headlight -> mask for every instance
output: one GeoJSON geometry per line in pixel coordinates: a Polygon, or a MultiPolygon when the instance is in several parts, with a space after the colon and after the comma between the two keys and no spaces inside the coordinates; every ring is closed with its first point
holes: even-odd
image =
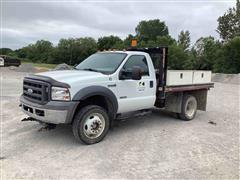
{"type": "Polygon", "coordinates": [[[68,89],[69,88],[56,87],[52,87],[51,90],[51,99],[54,100],[66,101],[70,101],[70,93],[68,89]]]}

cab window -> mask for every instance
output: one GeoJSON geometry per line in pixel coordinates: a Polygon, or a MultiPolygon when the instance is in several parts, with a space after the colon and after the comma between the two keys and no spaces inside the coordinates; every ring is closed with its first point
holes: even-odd
{"type": "Polygon", "coordinates": [[[123,70],[126,74],[127,76],[131,77],[131,73],[134,66],[137,66],[142,68],[144,72],[143,73],[144,76],[149,76],[149,71],[147,61],[145,56],[141,55],[132,55],[132,57],[131,55],[125,64],[122,69],[123,69],[123,70]]]}

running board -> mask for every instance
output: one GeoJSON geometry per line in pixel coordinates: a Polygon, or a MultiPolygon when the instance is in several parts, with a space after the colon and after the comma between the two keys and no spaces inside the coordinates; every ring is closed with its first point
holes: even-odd
{"type": "Polygon", "coordinates": [[[142,110],[138,111],[135,111],[127,113],[118,114],[116,118],[116,120],[124,120],[130,118],[142,116],[144,116],[148,114],[151,114],[152,112],[152,110],[142,110]]]}

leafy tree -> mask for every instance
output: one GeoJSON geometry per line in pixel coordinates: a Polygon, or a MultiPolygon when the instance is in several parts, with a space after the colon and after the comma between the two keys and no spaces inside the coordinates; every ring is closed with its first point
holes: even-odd
{"type": "Polygon", "coordinates": [[[73,49],[74,39],[72,38],[68,38],[70,39],[60,39],[58,44],[54,52],[53,53],[54,59],[54,63],[64,63],[71,64],[71,62],[73,58],[73,49]]]}
{"type": "Polygon", "coordinates": [[[28,48],[25,47],[15,50],[15,52],[17,56],[17,57],[22,58],[27,58],[27,49],[28,48]]]}
{"type": "Polygon", "coordinates": [[[240,73],[240,36],[236,36],[231,40],[224,44],[221,50],[217,51],[217,60],[213,67],[215,72],[230,73],[240,73]]]}
{"type": "Polygon", "coordinates": [[[187,31],[181,31],[179,35],[178,36],[178,44],[182,46],[185,51],[189,49],[190,45],[190,33],[187,29],[187,31]]]}
{"type": "Polygon", "coordinates": [[[138,43],[138,47],[156,47],[165,46],[169,46],[177,42],[176,41],[175,39],[174,39],[169,35],[165,36],[160,36],[156,37],[156,38],[155,42],[154,40],[145,41],[141,41],[138,43]]]}
{"type": "Polygon", "coordinates": [[[168,28],[165,23],[166,22],[163,22],[158,19],[154,19],[154,20],[145,21],[141,21],[137,26],[135,29],[136,33],[136,37],[137,37],[139,41],[146,41],[146,42],[151,40],[152,41],[156,41],[157,37],[160,36],[167,36],[169,34],[168,29],[168,28]]]}
{"type": "Polygon", "coordinates": [[[192,52],[194,55],[196,61],[195,68],[198,69],[207,70],[211,70],[216,61],[217,57],[217,53],[216,52],[221,48],[221,44],[214,39],[213,37],[209,36],[210,37],[201,38],[197,40],[193,48],[192,52]]]}
{"type": "Polygon", "coordinates": [[[36,60],[39,62],[45,62],[47,63],[52,62],[52,57],[51,57],[53,49],[53,44],[51,42],[44,40],[40,40],[36,42],[34,50],[35,50],[36,56],[36,60]]]}
{"type": "Polygon", "coordinates": [[[35,54],[35,48],[34,44],[29,44],[29,45],[23,48],[22,49],[23,53],[24,51],[26,55],[25,57],[33,62],[36,62],[37,57],[36,59],[35,54]]]}
{"type": "Polygon", "coordinates": [[[8,54],[13,52],[13,50],[9,48],[0,48],[0,55],[8,55],[8,54]]]}
{"type": "Polygon", "coordinates": [[[236,36],[240,36],[240,4],[239,0],[237,0],[236,7],[230,8],[224,15],[219,17],[218,20],[219,25],[218,23],[217,31],[220,35],[220,37],[224,40],[228,40],[233,38],[236,36]]]}
{"type": "Polygon", "coordinates": [[[110,35],[112,36],[107,36],[99,38],[97,43],[98,45],[98,49],[101,50],[116,49],[122,49],[124,48],[123,41],[117,36],[110,35]]]}
{"type": "Polygon", "coordinates": [[[193,69],[193,59],[190,53],[186,53],[183,47],[175,43],[170,46],[169,45],[168,62],[168,68],[171,69],[177,70],[188,69],[193,69]]]}
{"type": "Polygon", "coordinates": [[[74,38],[65,39],[61,39],[58,44],[54,53],[54,63],[66,63],[72,65],[80,63],[80,62],[90,55],[96,52],[97,50],[97,45],[96,41],[92,38],[87,37],[85,38],[80,38],[72,39],[74,38]]]}
{"type": "Polygon", "coordinates": [[[157,36],[156,43],[156,45],[157,47],[162,46],[168,46],[172,45],[176,43],[176,40],[171,37],[170,35],[165,35],[167,36],[157,36]]]}
{"type": "Polygon", "coordinates": [[[239,0],[237,0],[237,7],[229,9],[230,10],[218,19],[219,24],[218,31],[225,42],[221,43],[212,37],[203,37],[197,40],[193,47],[190,49],[190,35],[189,31],[181,31],[177,41],[169,35],[167,26],[158,19],[140,22],[135,29],[136,31],[136,35],[129,34],[123,41],[117,36],[107,36],[99,38],[97,42],[92,37],[61,39],[55,48],[51,42],[44,40],[40,40],[35,43],[14,51],[8,48],[4,48],[0,49],[0,53],[27,59],[31,60],[32,62],[53,63],[66,63],[72,65],[80,63],[84,59],[98,50],[111,49],[122,49],[130,47],[132,39],[138,39],[138,47],[152,47],[167,46],[169,47],[168,56],[169,69],[201,69],[212,70],[216,72],[231,73],[239,73],[240,71],[240,22],[240,14],[239,0]]]}
{"type": "Polygon", "coordinates": [[[51,42],[44,40],[40,40],[35,43],[36,44],[31,44],[26,47],[25,47],[21,50],[17,50],[21,52],[23,56],[25,56],[24,53],[26,54],[26,58],[33,61],[34,62],[38,62],[47,63],[51,62],[52,58],[52,56],[53,46],[51,42]]]}
{"type": "Polygon", "coordinates": [[[77,58],[77,62],[75,62],[75,64],[78,63],[82,62],[85,59],[89,56],[96,52],[97,50],[97,42],[92,38],[88,37],[86,38],[79,38],[77,42],[79,48],[78,50],[78,54],[76,54],[77,58]]]}

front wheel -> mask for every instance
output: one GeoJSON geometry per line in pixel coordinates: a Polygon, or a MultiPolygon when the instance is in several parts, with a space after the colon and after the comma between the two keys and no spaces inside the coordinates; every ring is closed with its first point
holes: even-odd
{"type": "Polygon", "coordinates": [[[178,113],[178,117],[183,120],[188,121],[194,119],[195,116],[197,111],[197,101],[195,97],[195,96],[190,95],[186,95],[183,97],[181,113],[178,113]]]}
{"type": "Polygon", "coordinates": [[[92,144],[100,142],[106,135],[109,129],[109,119],[108,115],[104,109],[102,107],[94,105],[88,105],[90,106],[83,107],[76,115],[74,119],[72,127],[73,133],[76,139],[86,144],[92,144]]]}

